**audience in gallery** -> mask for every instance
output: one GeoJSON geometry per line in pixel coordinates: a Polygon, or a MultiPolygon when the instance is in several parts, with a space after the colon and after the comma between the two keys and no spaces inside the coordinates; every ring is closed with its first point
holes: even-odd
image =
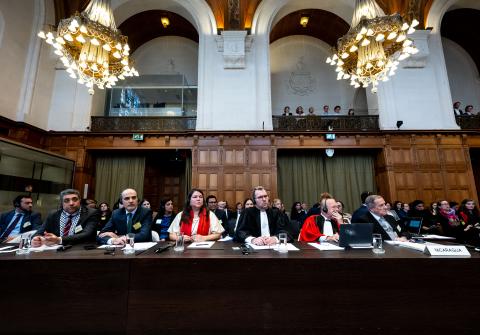
{"type": "Polygon", "coordinates": [[[341,107],[338,105],[334,107],[334,113],[339,114],[340,114],[341,110],[341,107]]]}
{"type": "Polygon", "coordinates": [[[107,202],[101,202],[99,206],[100,213],[101,213],[99,222],[99,226],[97,228],[99,231],[103,229],[110,218],[112,213],[107,202]]]}
{"type": "Polygon", "coordinates": [[[393,216],[396,221],[399,221],[400,219],[397,213],[395,212],[397,211],[392,210],[392,208],[391,203],[387,201],[386,203],[387,213],[389,215],[393,216]]]}
{"type": "Polygon", "coordinates": [[[282,116],[291,116],[293,115],[291,111],[290,112],[290,108],[289,106],[285,106],[283,112],[282,116]]]}
{"type": "Polygon", "coordinates": [[[298,106],[296,109],[296,114],[299,116],[303,116],[304,112],[303,108],[302,106],[298,106]]]}
{"type": "Polygon", "coordinates": [[[152,226],[152,230],[158,233],[159,237],[159,241],[165,241],[169,239],[169,234],[168,230],[176,214],[174,211],[173,200],[170,198],[161,200],[159,205],[158,212],[153,221],[152,226]]]}
{"type": "Polygon", "coordinates": [[[355,115],[353,107],[352,109],[351,107],[348,111],[347,115],[350,116],[354,116],[355,115]]]}
{"type": "Polygon", "coordinates": [[[475,113],[473,110],[473,105],[466,105],[465,110],[466,111],[462,111],[460,108],[461,106],[461,102],[459,101],[457,101],[453,103],[453,111],[455,116],[471,116],[478,115],[478,113],[475,113]]]}
{"type": "Polygon", "coordinates": [[[170,240],[177,240],[177,235],[184,234],[184,242],[214,241],[219,239],[225,230],[215,214],[207,206],[205,201],[203,192],[199,189],[193,188],[189,193],[184,207],[182,211],[178,213],[168,229],[170,240]]]}
{"type": "Polygon", "coordinates": [[[297,201],[293,203],[290,214],[290,220],[299,222],[300,228],[301,228],[307,216],[307,215],[306,211],[302,208],[302,203],[297,201]]]}
{"type": "Polygon", "coordinates": [[[309,107],[308,111],[308,115],[315,115],[314,107],[309,107]]]}

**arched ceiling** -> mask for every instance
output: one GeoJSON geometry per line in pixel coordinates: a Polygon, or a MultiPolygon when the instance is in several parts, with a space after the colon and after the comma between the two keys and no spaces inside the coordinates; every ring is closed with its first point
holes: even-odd
{"type": "MultiPolygon", "coordinates": [[[[262,0],[198,0],[207,2],[213,13],[218,28],[228,30],[239,30],[250,29],[255,12],[262,0]]],[[[331,44],[333,36],[341,37],[338,28],[343,26],[345,21],[336,19],[323,27],[321,33],[315,23],[303,31],[299,31],[299,26],[295,24],[291,13],[280,19],[272,31],[271,37],[292,35],[300,33],[318,37],[331,44]]],[[[429,10],[434,0],[377,0],[377,2],[387,15],[398,12],[409,20],[416,18],[421,22],[420,29],[426,18],[429,10]]],[[[139,46],[140,41],[146,42],[156,35],[163,36],[156,25],[152,25],[154,32],[150,32],[150,26],[137,19],[130,20],[136,16],[146,14],[139,13],[122,22],[122,33],[128,36],[131,44],[139,46]],[[138,24],[134,30],[132,22],[138,24]],[[135,34],[133,38],[129,34],[135,34]],[[126,27],[129,32],[124,31],[126,27]]],[[[81,12],[88,4],[90,0],[54,0],[56,24],[62,19],[70,16],[77,11],[81,12]]],[[[190,30],[191,23],[188,23],[188,28],[183,28],[172,22],[170,29],[170,35],[185,36],[190,30]]],[[[156,21],[152,14],[163,12],[154,10],[147,10],[149,22],[156,21]]],[[[136,6],[141,6],[141,0],[129,0],[136,1],[136,6]]],[[[324,13],[319,16],[322,20],[328,16],[324,13]]],[[[195,38],[190,34],[189,38],[198,40],[198,34],[195,38]]]]}
{"type": "Polygon", "coordinates": [[[163,36],[181,36],[192,40],[198,43],[199,39],[198,33],[193,25],[187,20],[176,13],[159,10],[149,10],[131,16],[118,27],[121,31],[123,35],[128,36],[129,45],[132,53],[140,46],[155,38],[163,36]],[[161,22],[161,17],[168,17],[170,24],[168,27],[164,28],[161,22]]]}
{"type": "Polygon", "coordinates": [[[480,70],[480,36],[478,33],[480,30],[480,10],[464,8],[465,9],[456,9],[448,12],[444,15],[441,26],[441,35],[455,42],[468,52],[475,63],[479,72],[480,70]]]}
{"type": "Polygon", "coordinates": [[[307,9],[305,10],[295,11],[283,17],[273,28],[270,34],[270,44],[281,38],[291,35],[306,35],[318,38],[332,46],[335,46],[337,40],[349,30],[349,24],[338,16],[330,12],[318,9],[307,9]],[[309,22],[305,28],[300,25],[300,18],[305,15],[309,17],[309,22]]]}

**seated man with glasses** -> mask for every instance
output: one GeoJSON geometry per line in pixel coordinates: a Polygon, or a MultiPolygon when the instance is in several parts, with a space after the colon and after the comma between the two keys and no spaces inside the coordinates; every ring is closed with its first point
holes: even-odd
{"type": "Polygon", "coordinates": [[[289,235],[289,239],[291,240],[291,236],[288,230],[288,223],[285,216],[276,208],[269,208],[269,197],[265,189],[261,185],[254,188],[252,195],[252,198],[254,202],[254,207],[246,208],[242,214],[235,233],[235,240],[239,242],[245,242],[257,245],[273,245],[278,243],[278,233],[286,233],[289,235]]]}

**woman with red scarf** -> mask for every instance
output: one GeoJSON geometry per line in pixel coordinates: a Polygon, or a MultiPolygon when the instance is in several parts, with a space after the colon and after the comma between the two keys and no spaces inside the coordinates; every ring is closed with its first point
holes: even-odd
{"type": "Polygon", "coordinates": [[[209,211],[205,204],[204,195],[202,191],[198,189],[192,189],[188,194],[185,206],[182,212],[178,213],[168,230],[170,240],[177,240],[177,233],[183,233],[185,242],[211,241],[218,240],[223,232],[224,229],[213,212],[209,211]]]}

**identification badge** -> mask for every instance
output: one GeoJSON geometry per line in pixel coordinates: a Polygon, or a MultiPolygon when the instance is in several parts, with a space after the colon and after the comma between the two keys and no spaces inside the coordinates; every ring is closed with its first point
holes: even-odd
{"type": "Polygon", "coordinates": [[[142,226],[140,222],[138,222],[134,224],[133,227],[135,230],[139,230],[142,226]]]}
{"type": "Polygon", "coordinates": [[[75,227],[75,231],[73,232],[77,233],[81,232],[83,229],[84,228],[80,225],[78,225],[75,227]]]}
{"type": "Polygon", "coordinates": [[[156,224],[161,224],[162,220],[163,219],[157,219],[156,222],[156,224]]]}
{"type": "Polygon", "coordinates": [[[400,225],[397,225],[397,228],[398,232],[401,232],[401,229],[400,225]]]}
{"type": "Polygon", "coordinates": [[[27,228],[27,227],[31,226],[31,223],[28,221],[24,223],[23,228],[27,228]]]}

